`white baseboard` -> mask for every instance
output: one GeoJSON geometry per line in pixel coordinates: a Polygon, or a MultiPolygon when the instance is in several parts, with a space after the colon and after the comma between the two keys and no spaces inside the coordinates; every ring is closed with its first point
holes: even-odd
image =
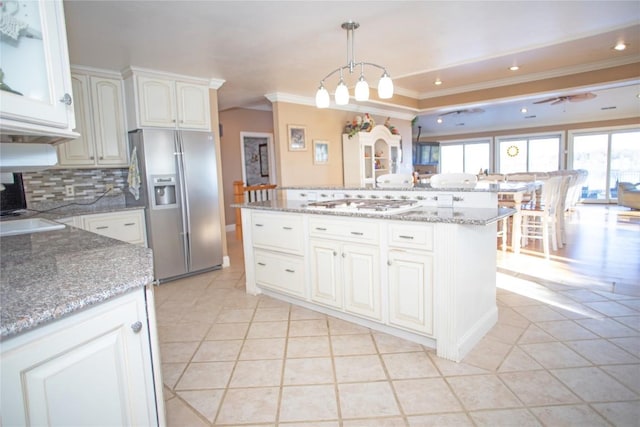
{"type": "Polygon", "coordinates": [[[228,255],[224,256],[223,257],[223,261],[222,266],[223,268],[230,267],[230,259],[228,255]]]}

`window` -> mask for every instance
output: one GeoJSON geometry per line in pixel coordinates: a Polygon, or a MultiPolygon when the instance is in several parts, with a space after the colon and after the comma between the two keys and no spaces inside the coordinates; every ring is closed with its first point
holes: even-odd
{"type": "Polygon", "coordinates": [[[440,168],[441,172],[451,173],[462,172],[476,174],[491,167],[490,160],[490,144],[488,140],[483,141],[470,141],[442,144],[440,148],[440,155],[441,161],[440,168]]]}
{"type": "Polygon", "coordinates": [[[556,136],[524,137],[498,139],[497,143],[498,151],[498,155],[499,173],[536,172],[546,172],[560,169],[560,135],[556,136]]]}

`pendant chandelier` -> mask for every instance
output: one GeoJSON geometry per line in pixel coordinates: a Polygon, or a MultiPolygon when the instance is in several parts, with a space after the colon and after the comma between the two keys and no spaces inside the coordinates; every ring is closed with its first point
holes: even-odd
{"type": "Polygon", "coordinates": [[[360,67],[360,75],[355,87],[355,99],[358,101],[367,101],[369,98],[369,86],[364,76],[364,66],[372,66],[381,69],[383,72],[378,84],[378,97],[381,99],[387,99],[393,97],[393,83],[385,68],[379,65],[367,62],[361,62],[357,63],[354,58],[354,31],[359,27],[359,23],[350,21],[342,24],[341,27],[347,31],[347,64],[337,68],[331,72],[321,80],[320,85],[316,94],[316,106],[319,108],[327,108],[330,104],[330,95],[324,85],[324,81],[334,74],[339,72],[340,78],[338,85],[335,91],[335,103],[338,105],[347,105],[349,102],[349,91],[344,81],[343,74],[345,69],[349,71],[349,74],[353,74],[357,67],[360,67]]]}

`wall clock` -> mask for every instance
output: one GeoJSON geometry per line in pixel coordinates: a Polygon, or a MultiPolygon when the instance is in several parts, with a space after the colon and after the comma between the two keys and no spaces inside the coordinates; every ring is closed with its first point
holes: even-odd
{"type": "Polygon", "coordinates": [[[507,148],[507,155],[510,157],[514,157],[518,155],[519,153],[519,149],[517,146],[513,145],[507,148]]]}

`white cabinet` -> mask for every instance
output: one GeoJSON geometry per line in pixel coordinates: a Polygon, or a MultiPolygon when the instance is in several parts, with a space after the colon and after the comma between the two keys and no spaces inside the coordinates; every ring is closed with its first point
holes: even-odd
{"type": "Polygon", "coordinates": [[[374,185],[378,176],[397,172],[398,165],[401,161],[400,136],[391,134],[388,128],[382,125],[377,125],[369,132],[358,132],[350,138],[348,134],[343,134],[343,158],[344,186],[352,186],[363,187],[367,185],[374,185]]]}
{"type": "Polygon", "coordinates": [[[146,235],[144,215],[142,210],[126,211],[101,214],[86,215],[82,216],[82,229],[89,231],[108,237],[134,244],[146,246],[146,235]]]}
{"type": "Polygon", "coordinates": [[[337,220],[314,216],[309,219],[310,237],[311,291],[311,301],[341,309],[348,313],[376,320],[382,320],[381,299],[380,258],[378,224],[350,219],[337,220]]]}
{"type": "Polygon", "coordinates": [[[200,79],[176,77],[143,71],[136,69],[131,69],[127,74],[125,89],[127,93],[129,123],[131,128],[155,127],[176,129],[211,130],[211,123],[209,93],[209,86],[206,80],[200,79]]]}
{"type": "Polygon", "coordinates": [[[389,296],[388,300],[389,324],[398,327],[422,334],[433,335],[433,253],[433,225],[410,225],[391,222],[388,226],[388,270],[389,296]]]}
{"type": "Polygon", "coordinates": [[[3,32],[3,38],[0,44],[0,56],[2,60],[3,83],[10,87],[13,92],[3,90],[1,94],[2,101],[0,105],[0,128],[3,135],[44,135],[65,138],[74,138],[78,135],[72,130],[75,126],[74,112],[63,4],[61,0],[49,1],[35,1],[5,2],[6,14],[26,25],[23,30],[15,33],[15,41],[3,32]]]}
{"type": "Polygon", "coordinates": [[[123,98],[123,86],[120,78],[73,72],[72,77],[73,94],[76,101],[76,131],[81,135],[76,140],[68,141],[58,145],[59,165],[63,167],[128,167],[128,147],[123,98]]]}
{"type": "Polygon", "coordinates": [[[304,241],[302,216],[297,214],[274,214],[262,212],[253,212],[251,218],[251,234],[253,241],[253,259],[256,284],[293,295],[304,297],[306,286],[306,273],[304,253],[304,241]]]}
{"type": "MultiPolygon", "coordinates": [[[[156,332],[147,320],[144,290],[139,289],[3,342],[1,356],[2,367],[1,386],[3,424],[11,425],[158,425],[153,366],[157,369],[159,365],[152,358],[150,349],[151,335],[156,332]]],[[[162,411],[163,403],[160,393],[157,404],[162,411]]]]}

